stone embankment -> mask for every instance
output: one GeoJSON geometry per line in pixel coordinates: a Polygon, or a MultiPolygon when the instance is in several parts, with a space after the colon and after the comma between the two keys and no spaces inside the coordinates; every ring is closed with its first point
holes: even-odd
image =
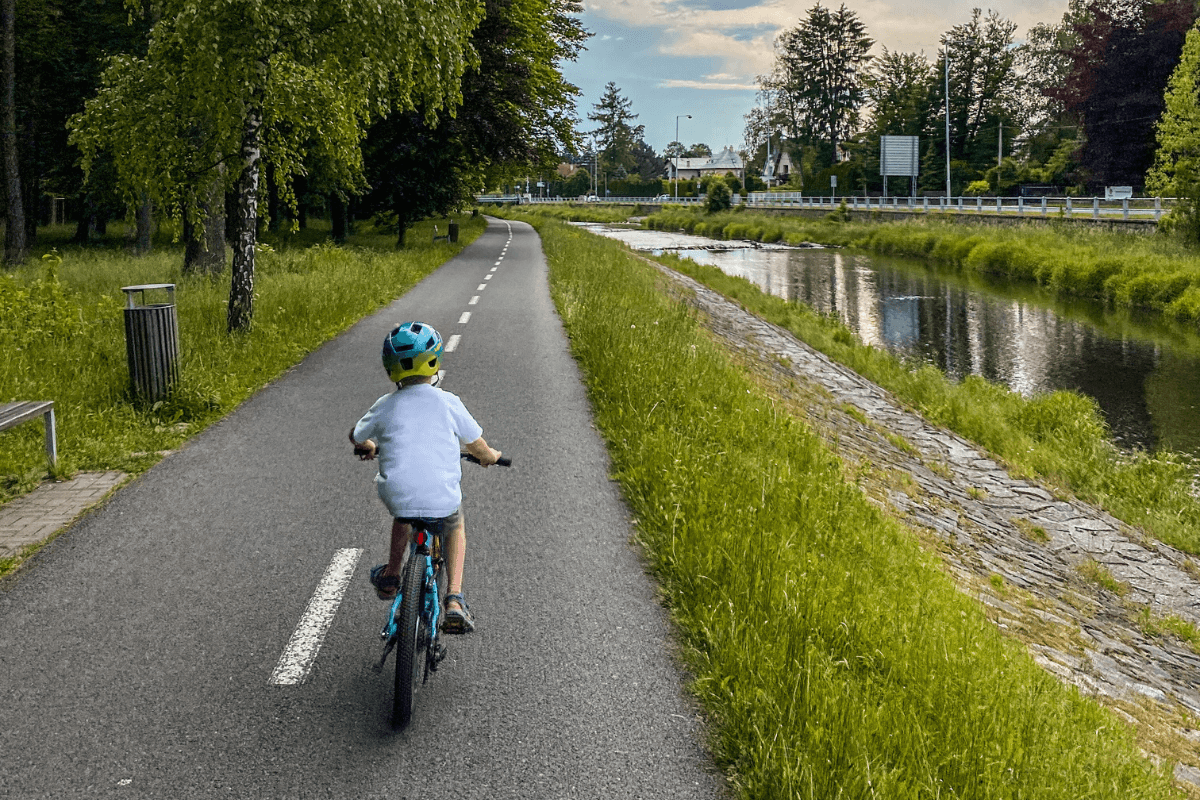
{"type": "Polygon", "coordinates": [[[998,626],[1025,643],[1035,661],[1063,681],[1096,698],[1136,727],[1139,740],[1151,758],[1175,761],[1175,776],[1191,796],[1200,794],[1200,654],[1155,623],[1171,616],[1200,626],[1200,566],[1186,554],[1148,538],[1094,506],[1055,494],[1034,482],[1015,477],[974,444],[908,410],[885,390],[691,279],[651,261],[683,290],[716,334],[738,352],[778,397],[804,415],[811,428],[839,453],[849,474],[875,502],[909,525],[938,553],[962,590],[980,599],[998,626]]]}

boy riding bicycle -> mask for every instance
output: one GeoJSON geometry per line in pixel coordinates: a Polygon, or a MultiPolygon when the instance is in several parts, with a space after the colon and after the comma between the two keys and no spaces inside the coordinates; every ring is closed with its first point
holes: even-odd
{"type": "Polygon", "coordinates": [[[378,495],[393,517],[389,561],[371,569],[370,580],[381,600],[393,600],[398,590],[400,570],[408,548],[412,520],[441,521],[449,587],[443,632],[464,633],[474,630],[474,620],[462,594],[462,581],[466,540],[461,505],[460,443],[485,467],[496,463],[501,454],[482,439],[482,430],[457,396],[431,385],[438,370],[443,349],[442,338],[434,328],[421,322],[405,322],[393,329],[383,344],[382,363],[398,389],[378,399],[351,431],[350,438],[362,460],[380,459],[376,480],[378,495]]]}

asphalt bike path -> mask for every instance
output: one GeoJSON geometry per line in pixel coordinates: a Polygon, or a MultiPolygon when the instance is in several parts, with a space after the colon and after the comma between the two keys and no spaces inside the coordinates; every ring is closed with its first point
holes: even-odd
{"type": "Polygon", "coordinates": [[[722,786],[701,746],[703,734],[670,653],[670,630],[630,539],[629,517],[607,475],[607,460],[549,294],[540,241],[527,224],[493,221],[479,239],[392,305],[352,327],[49,544],[0,588],[0,797],[659,798],[719,797],[722,786]],[[391,388],[378,360],[383,336],[404,318],[429,321],[447,340],[445,388],[461,396],[493,445],[514,459],[513,469],[463,467],[468,549],[464,588],[479,625],[475,634],[449,638],[450,655],[417,696],[411,727],[400,733],[390,727],[392,665],[374,672],[385,609],[366,582],[369,567],[385,558],[389,518],[373,491],[374,465],[352,457],[346,433],[368,406],[391,388]]]}

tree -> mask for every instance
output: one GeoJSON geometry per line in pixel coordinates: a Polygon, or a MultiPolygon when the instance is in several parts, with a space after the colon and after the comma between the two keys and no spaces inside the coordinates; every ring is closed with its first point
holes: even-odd
{"type": "Polygon", "coordinates": [[[1171,0],[1112,3],[1092,1],[1077,12],[1071,26],[1072,49],[1067,53],[1071,66],[1069,78],[1052,96],[1062,100],[1068,111],[1078,116],[1085,136],[1078,157],[1084,180],[1094,190],[1112,184],[1140,186],[1147,171],[1153,165],[1155,149],[1154,126],[1163,113],[1166,84],[1179,61],[1187,31],[1197,17],[1192,0],[1171,0]]]}
{"type": "Polygon", "coordinates": [[[0,33],[3,43],[3,56],[2,79],[0,83],[0,107],[2,107],[3,157],[6,187],[7,215],[4,260],[7,265],[16,265],[22,263],[26,254],[26,225],[19,172],[19,161],[16,130],[15,88],[15,0],[0,0],[0,33]]]}
{"type": "Polygon", "coordinates": [[[639,115],[631,113],[632,101],[622,96],[616,84],[609,81],[600,100],[588,115],[588,119],[599,124],[593,132],[600,148],[600,170],[618,172],[622,176],[633,170],[635,163],[632,153],[635,144],[643,138],[644,126],[631,124],[639,115]]]}
{"type": "Polygon", "coordinates": [[[784,111],[789,116],[792,136],[827,144],[825,163],[836,163],[840,143],[851,136],[857,126],[859,111],[865,101],[864,68],[870,61],[869,51],[873,44],[857,14],[842,5],[835,11],[822,7],[819,2],[795,28],[784,32],[776,41],[776,68],[767,88],[780,93],[784,111]]]}
{"type": "Polygon", "coordinates": [[[710,214],[729,209],[732,205],[732,193],[729,184],[713,175],[713,179],[707,182],[705,188],[706,193],[705,208],[710,214]]]}
{"type": "Polygon", "coordinates": [[[576,0],[485,0],[485,17],[471,35],[471,44],[479,59],[462,78],[462,104],[440,110],[432,121],[424,114],[395,114],[373,124],[364,154],[371,191],[365,199],[369,210],[385,210],[395,215],[399,229],[398,245],[402,245],[406,228],[421,217],[447,214],[486,185],[497,185],[510,178],[552,169],[559,161],[558,153],[576,148],[574,98],[580,92],[561,75],[561,62],[574,59],[588,35],[575,16],[581,9],[576,0]]]}
{"type": "Polygon", "coordinates": [[[630,151],[633,161],[633,172],[643,183],[662,179],[667,170],[667,159],[657,154],[653,147],[644,141],[639,139],[630,151]]]}
{"type": "MultiPolygon", "coordinates": [[[[855,160],[861,163],[865,176],[873,186],[883,186],[880,171],[880,137],[885,135],[908,136],[927,136],[934,116],[935,100],[940,94],[933,68],[923,54],[891,51],[884,47],[880,56],[873,61],[864,81],[864,93],[871,110],[871,121],[854,148],[855,160]]],[[[908,192],[907,184],[902,191],[908,192]]]]}
{"type": "Polygon", "coordinates": [[[1153,165],[1146,177],[1146,190],[1160,196],[1173,196],[1182,199],[1180,212],[1186,232],[1194,239],[1200,239],[1200,27],[1193,27],[1187,34],[1180,61],[1169,80],[1164,99],[1165,110],[1156,127],[1157,150],[1153,165]]]}
{"type": "MultiPolygon", "coordinates": [[[[90,167],[102,149],[111,152],[131,206],[144,194],[172,214],[185,209],[198,225],[200,201],[218,183],[236,190],[238,213],[228,314],[229,331],[246,330],[251,324],[260,178],[264,158],[271,164],[283,199],[293,204],[292,178],[303,173],[306,157],[318,156],[340,176],[343,185],[363,185],[360,143],[369,118],[421,106],[428,116],[459,100],[460,75],[473,58],[466,40],[479,19],[479,8],[469,0],[449,0],[434,6],[414,6],[402,0],[251,0],[197,3],[192,0],[148,0],[156,17],[146,58],[115,57],[103,75],[103,89],[73,121],[73,139],[84,153],[84,167],[90,167]]],[[[141,10],[139,0],[128,0],[131,11],[141,10]]]]}
{"type": "Polygon", "coordinates": [[[365,198],[368,208],[389,213],[397,228],[397,247],[404,247],[406,232],[415,221],[431,216],[443,216],[465,203],[482,185],[469,183],[468,175],[480,176],[479,171],[473,169],[466,152],[450,126],[430,127],[419,112],[395,113],[372,127],[364,145],[364,154],[371,191],[365,198]]]}
{"type": "Polygon", "coordinates": [[[934,95],[929,98],[934,112],[929,118],[931,126],[926,132],[929,143],[922,161],[922,185],[928,188],[943,188],[945,184],[946,151],[945,146],[945,92],[942,78],[947,54],[949,61],[950,151],[952,173],[959,186],[981,178],[990,167],[996,164],[1001,125],[1005,126],[1008,140],[1014,138],[1019,77],[1015,69],[1014,34],[1017,26],[991,10],[985,17],[980,9],[974,8],[970,21],[954,27],[944,35],[935,68],[934,95]]]}

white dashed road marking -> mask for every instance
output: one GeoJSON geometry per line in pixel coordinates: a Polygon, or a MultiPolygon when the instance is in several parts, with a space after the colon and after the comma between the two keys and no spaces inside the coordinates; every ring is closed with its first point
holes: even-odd
{"type": "Polygon", "coordinates": [[[477,288],[477,291],[482,291],[486,289],[486,284],[481,283],[477,288]]]}
{"type": "Polygon", "coordinates": [[[269,681],[270,685],[295,685],[303,682],[308,674],[339,606],[362,552],[362,548],[347,548],[338,550],[322,578],[283,653],[269,681]]]}
{"type": "Polygon", "coordinates": [[[471,298],[468,303],[469,305],[473,305],[477,304],[481,296],[477,295],[471,298]]]}
{"type": "Polygon", "coordinates": [[[491,273],[487,274],[484,279],[486,281],[491,279],[493,277],[491,273]]]}
{"type": "Polygon", "coordinates": [[[459,324],[464,324],[468,322],[470,318],[471,314],[470,312],[463,312],[458,321],[459,324]]]}
{"type": "Polygon", "coordinates": [[[456,334],[450,336],[444,348],[444,352],[454,352],[456,349],[461,339],[461,335],[456,334]]]}

